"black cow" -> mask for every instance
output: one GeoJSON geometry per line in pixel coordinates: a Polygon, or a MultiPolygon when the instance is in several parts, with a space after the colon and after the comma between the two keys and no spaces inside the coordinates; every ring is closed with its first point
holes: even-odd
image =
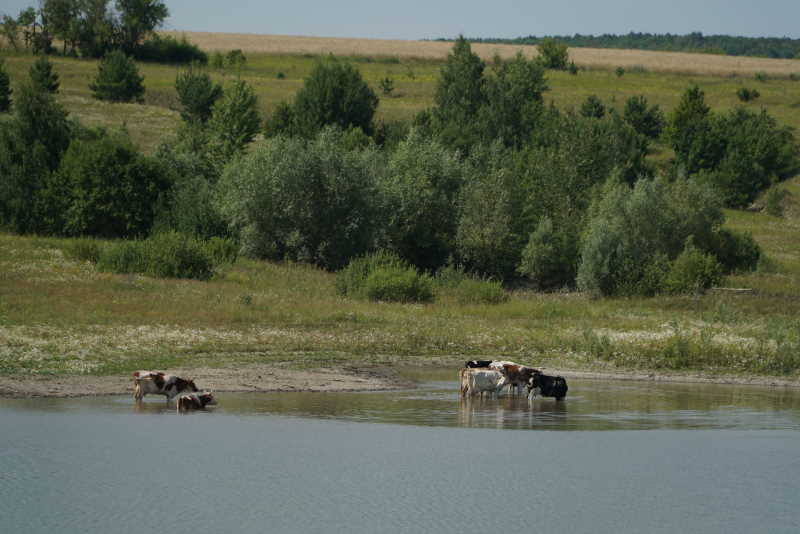
{"type": "Polygon", "coordinates": [[[493,360],[472,360],[465,362],[465,368],[485,368],[489,367],[493,360]]]}
{"type": "Polygon", "coordinates": [[[568,388],[566,381],[562,376],[550,376],[539,373],[535,373],[531,378],[527,385],[529,399],[535,397],[537,389],[540,395],[544,397],[552,397],[559,401],[563,399],[566,395],[568,388]]]}

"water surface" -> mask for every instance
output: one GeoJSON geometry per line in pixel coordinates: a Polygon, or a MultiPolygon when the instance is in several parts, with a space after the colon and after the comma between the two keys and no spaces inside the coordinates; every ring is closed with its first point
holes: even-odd
{"type": "Polygon", "coordinates": [[[566,401],[507,398],[460,402],[455,382],[447,373],[406,392],[330,393],[218,394],[220,405],[214,410],[180,417],[159,398],[150,398],[137,410],[129,396],[74,399],[0,400],[0,522],[2,532],[59,533],[154,531],[174,533],[210,531],[225,532],[546,532],[799,532],[800,522],[800,394],[792,389],[571,380],[566,401]]]}

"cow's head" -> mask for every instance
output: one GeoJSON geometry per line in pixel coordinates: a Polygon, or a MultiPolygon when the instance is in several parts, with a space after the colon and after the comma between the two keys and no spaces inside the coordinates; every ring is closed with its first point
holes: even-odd
{"type": "Polygon", "coordinates": [[[186,379],[187,387],[189,389],[193,392],[198,392],[199,390],[192,379],[186,379]]]}
{"type": "Polygon", "coordinates": [[[205,392],[197,395],[203,405],[204,406],[211,405],[215,405],[217,404],[216,400],[213,395],[213,392],[205,392]]]}

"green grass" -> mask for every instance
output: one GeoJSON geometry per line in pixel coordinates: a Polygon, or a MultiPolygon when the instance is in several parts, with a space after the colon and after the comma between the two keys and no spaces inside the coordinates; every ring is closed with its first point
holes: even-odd
{"type": "MultiPolygon", "coordinates": [[[[466,303],[454,290],[443,288],[432,304],[389,304],[343,298],[336,292],[334,275],[303,264],[262,262],[243,259],[218,271],[210,281],[204,282],[99,273],[90,263],[69,259],[74,240],[0,235],[0,374],[117,374],[148,367],[226,366],[256,363],[292,367],[447,362],[454,364],[470,357],[489,356],[543,366],[589,370],[650,370],[664,373],[751,374],[797,377],[800,372],[800,303],[797,280],[800,269],[800,244],[796,238],[798,197],[792,196],[786,217],[778,221],[763,213],[728,212],[730,226],[752,232],[770,256],[778,258],[777,272],[729,277],[728,286],[755,289],[748,293],[713,292],[701,297],[669,297],[591,300],[580,294],[513,292],[507,301],[497,304],[466,303]]],[[[800,187],[800,177],[784,185],[794,192],[800,187]]]]}
{"type": "MultiPolygon", "coordinates": [[[[758,100],[744,105],[756,109],[763,107],[781,123],[800,129],[800,82],[777,78],[759,83],[750,77],[704,76],[652,72],[642,69],[629,69],[623,77],[618,77],[613,70],[583,70],[575,77],[565,72],[548,71],[547,78],[551,89],[545,95],[546,100],[564,109],[577,108],[591,94],[598,96],[606,105],[621,111],[627,97],[644,94],[651,104],[658,104],[667,113],[677,105],[683,91],[692,84],[698,84],[706,93],[706,101],[715,111],[722,111],[741,105],[735,93],[741,87],[756,87],[762,95],[758,100]]],[[[88,85],[96,73],[98,61],[53,57],[51,61],[61,80],[60,100],[72,114],[88,124],[127,128],[136,143],[146,151],[151,151],[170,136],[180,121],[174,83],[179,66],[140,62],[140,72],[145,78],[146,93],[144,105],[102,103],[92,99],[88,85]]],[[[441,61],[410,58],[360,56],[347,58],[357,66],[365,79],[381,97],[377,118],[385,121],[406,120],[432,104],[441,61]],[[385,77],[393,78],[395,88],[391,96],[382,96],[378,84],[385,77]]],[[[250,54],[242,71],[209,69],[212,77],[224,83],[239,76],[254,86],[263,116],[267,117],[281,101],[291,101],[310,73],[316,59],[313,55],[287,55],[250,54]]],[[[24,78],[34,59],[31,55],[1,53],[13,84],[24,78]]]]}

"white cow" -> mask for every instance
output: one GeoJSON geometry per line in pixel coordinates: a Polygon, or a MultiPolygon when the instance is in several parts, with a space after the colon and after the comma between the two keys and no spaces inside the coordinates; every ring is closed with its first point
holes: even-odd
{"type": "Polygon", "coordinates": [[[507,385],[507,379],[501,371],[478,368],[474,369],[467,368],[460,370],[461,393],[462,397],[481,395],[487,392],[495,396],[507,385]]]}

